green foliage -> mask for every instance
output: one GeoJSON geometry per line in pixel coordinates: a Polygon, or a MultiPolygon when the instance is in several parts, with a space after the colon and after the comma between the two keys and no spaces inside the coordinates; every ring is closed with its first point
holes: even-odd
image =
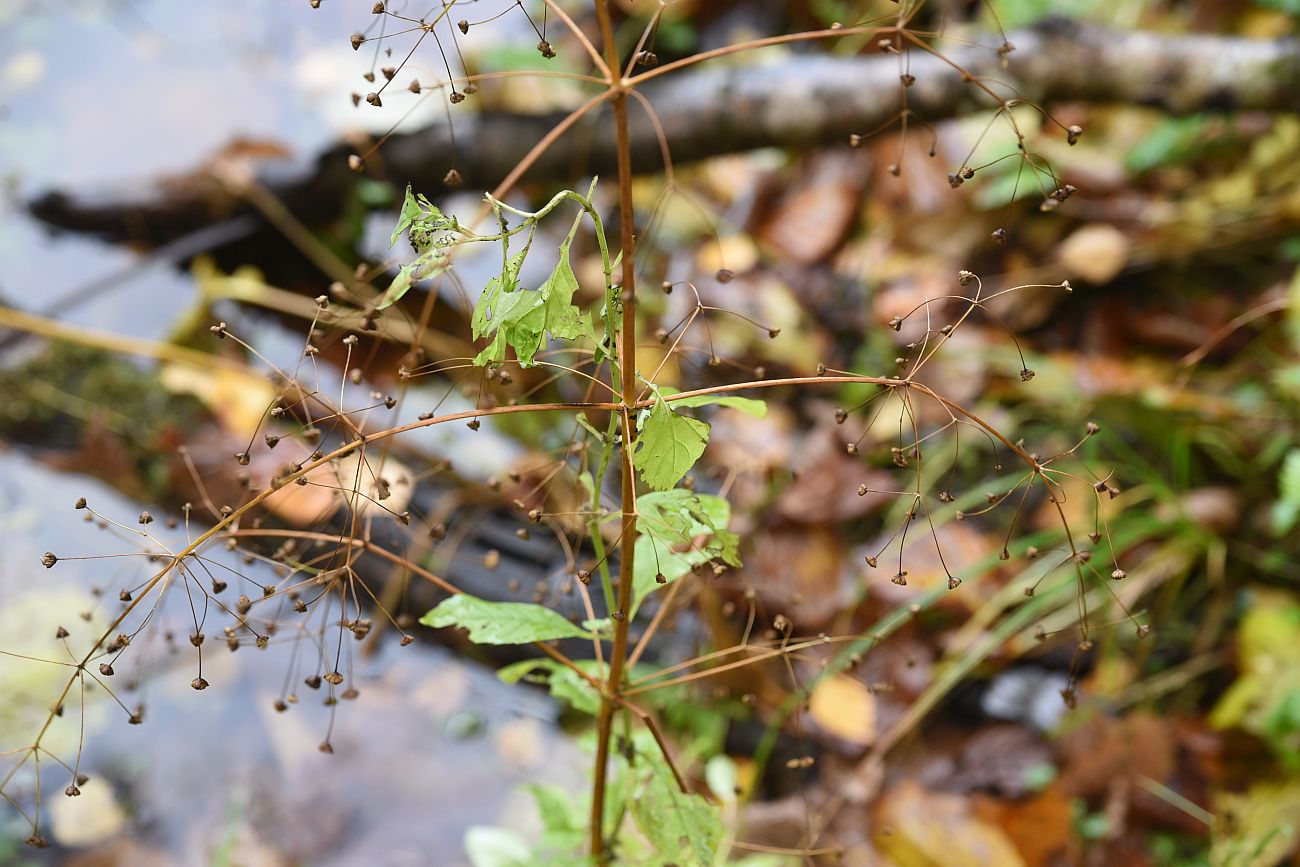
{"type": "Polygon", "coordinates": [[[417,258],[401,268],[376,307],[380,310],[386,309],[403,297],[416,280],[434,276],[447,268],[447,260],[441,249],[451,243],[444,233],[459,229],[455,219],[447,217],[423,195],[415,195],[408,184],[399,218],[390,238],[391,247],[404,232],[408,232],[412,246],[418,254],[417,258]]]}
{"type": "Polygon", "coordinates": [[[419,622],[430,627],[458,626],[468,630],[470,640],[478,644],[511,645],[565,638],[589,638],[589,633],[564,618],[561,614],[538,604],[507,602],[493,602],[466,594],[459,594],[448,598],[421,617],[419,622]]]}
{"type": "Polygon", "coordinates": [[[1279,535],[1289,532],[1295,525],[1300,515],[1300,449],[1293,449],[1287,453],[1278,476],[1278,498],[1274,503],[1272,511],[1272,520],[1275,532],[1279,535]]]}
{"type": "Polygon", "coordinates": [[[707,423],[673,412],[663,400],[656,402],[648,417],[643,422],[637,438],[633,461],[644,482],[656,491],[666,491],[674,487],[689,470],[703,453],[708,441],[710,427],[707,423]]]}
{"type": "MultiPolygon", "coordinates": [[[[766,417],[767,409],[766,403],[762,400],[732,395],[714,394],[707,394],[683,398],[671,402],[674,407],[683,408],[706,406],[721,406],[736,409],[756,418],[761,419],[766,417]]],[[[660,387],[658,390],[661,397],[677,394],[679,390],[668,387],[660,387]]]]}
{"type": "MultiPolygon", "coordinates": [[[[599,712],[600,695],[590,682],[568,667],[548,658],[540,658],[520,661],[497,670],[499,678],[506,683],[517,683],[523,680],[534,683],[547,685],[554,697],[565,702],[577,711],[594,716],[599,712]]],[[[588,660],[575,663],[581,668],[594,676],[602,675],[594,661],[588,660]]]]}
{"type": "Polygon", "coordinates": [[[581,212],[559,250],[559,262],[547,281],[535,292],[519,287],[518,277],[527,249],[506,260],[502,274],[490,282],[476,304],[472,320],[473,338],[491,337],[491,343],[476,356],[474,363],[480,365],[504,361],[507,347],[513,348],[521,366],[532,367],[537,351],[543,346],[547,332],[551,338],[573,340],[583,337],[595,337],[590,321],[572,301],[578,285],[570,260],[570,248],[582,217],[581,212]]]}
{"type": "Polygon", "coordinates": [[[638,794],[631,803],[631,811],[638,827],[655,848],[661,859],[656,863],[673,863],[686,867],[707,867],[714,863],[723,830],[721,810],[700,795],[682,792],[670,769],[657,751],[648,751],[638,756],[644,769],[638,794]]]}
{"type": "Polygon", "coordinates": [[[637,499],[639,537],[635,549],[632,617],[645,596],[658,588],[684,576],[696,566],[716,559],[731,566],[742,565],[738,554],[739,536],[726,528],[730,517],[730,505],[725,499],[713,495],[699,494],[682,489],[645,493],[637,499]]]}
{"type": "Polygon", "coordinates": [[[1300,604],[1291,596],[1278,592],[1258,592],[1254,597],[1240,625],[1238,635],[1238,655],[1241,674],[1219,701],[1208,720],[1219,728],[1239,727],[1267,741],[1278,755],[1293,766],[1300,766],[1300,665],[1295,658],[1295,648],[1300,645],[1300,604]]]}

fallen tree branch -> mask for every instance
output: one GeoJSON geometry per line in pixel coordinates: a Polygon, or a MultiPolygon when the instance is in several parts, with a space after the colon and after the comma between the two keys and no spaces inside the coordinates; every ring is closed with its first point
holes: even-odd
{"type": "MultiPolygon", "coordinates": [[[[997,106],[995,101],[966,77],[972,74],[1005,98],[1020,97],[1041,104],[1060,100],[1150,105],[1177,114],[1206,110],[1300,111],[1300,42],[1294,39],[1266,41],[1214,36],[1173,36],[1142,32],[1121,33],[1071,20],[1055,19],[1008,37],[1015,48],[1003,67],[995,46],[943,45],[943,58],[912,49],[909,69],[916,79],[907,96],[912,111],[930,122],[997,106]]],[[[675,163],[766,147],[801,149],[837,143],[890,121],[899,111],[899,65],[896,56],[845,57],[794,53],[775,63],[700,67],[651,81],[640,91],[659,114],[675,163]]],[[[457,157],[453,165],[450,133],[445,124],[394,136],[371,161],[371,170],[403,186],[408,182],[429,193],[443,188],[443,176],[454,166],[470,189],[494,188],[561,115],[465,114],[456,119],[457,157]]],[[[78,198],[52,192],[31,203],[32,214],[52,225],[96,234],[109,239],[159,244],[249,209],[226,195],[214,195],[212,183],[171,181],[126,198],[100,193],[78,198]]],[[[336,148],[320,156],[314,164],[265,174],[259,181],[292,211],[319,223],[338,215],[351,180],[346,161],[352,148],[336,148]]],[[[615,134],[604,107],[590,114],[533,165],[526,177],[534,181],[557,181],[578,174],[609,174],[615,166],[615,134]]],[[[646,172],[662,169],[661,147],[648,113],[634,110],[630,119],[634,165],[646,172]]]]}

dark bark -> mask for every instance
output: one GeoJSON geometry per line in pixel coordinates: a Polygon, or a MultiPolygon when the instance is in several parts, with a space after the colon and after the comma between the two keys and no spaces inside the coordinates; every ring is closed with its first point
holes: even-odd
{"type": "MultiPolygon", "coordinates": [[[[1300,111],[1300,41],[1264,41],[1212,36],[1169,36],[1142,32],[1122,33],[1058,18],[1009,37],[1015,47],[1003,69],[994,47],[944,47],[949,62],[917,50],[911,51],[910,70],[917,80],[908,93],[910,107],[931,122],[996,105],[990,96],[964,79],[960,69],[1008,82],[989,86],[1006,97],[1017,95],[1043,104],[1062,100],[1153,105],[1175,114],[1206,110],[1300,111]]],[[[764,147],[803,148],[846,142],[850,134],[870,131],[898,114],[899,68],[895,56],[834,57],[804,52],[770,65],[725,65],[688,69],[648,83],[642,91],[659,113],[676,163],[764,147]]],[[[211,183],[160,185],[134,200],[98,194],[80,198],[51,193],[30,204],[33,213],[47,223],[120,240],[162,243],[247,209],[212,191],[211,183]]],[[[457,119],[458,169],[468,189],[493,189],[562,116],[466,115],[457,119]]],[[[338,213],[350,179],[346,165],[349,149],[340,147],[321,155],[313,165],[277,169],[261,181],[294,212],[322,224],[338,213]]],[[[607,108],[592,112],[535,163],[526,179],[556,183],[591,174],[610,175],[616,166],[613,125],[607,108]]],[[[452,150],[446,126],[396,135],[371,162],[371,170],[403,186],[408,182],[431,196],[442,189],[452,150]]],[[[634,108],[632,118],[633,163],[643,172],[662,167],[660,145],[646,112],[634,108]]]]}

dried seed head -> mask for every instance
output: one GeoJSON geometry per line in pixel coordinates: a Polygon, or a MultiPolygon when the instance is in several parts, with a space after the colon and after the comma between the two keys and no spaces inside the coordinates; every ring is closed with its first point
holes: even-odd
{"type": "Polygon", "coordinates": [[[1143,639],[1149,636],[1150,632],[1150,625],[1143,624],[1136,627],[1136,632],[1138,639],[1143,639]]]}
{"type": "Polygon", "coordinates": [[[955,590],[962,582],[961,578],[949,575],[947,585],[949,590],[955,590]]]}
{"type": "Polygon", "coordinates": [[[453,104],[458,104],[464,101],[467,98],[463,92],[453,89],[449,95],[449,101],[453,104]]]}
{"type": "Polygon", "coordinates": [[[1026,368],[1020,371],[1020,378],[1024,381],[1029,381],[1033,379],[1036,371],[1026,368]]]}
{"type": "Polygon", "coordinates": [[[863,137],[858,134],[851,134],[849,137],[849,141],[850,147],[859,148],[863,145],[863,137]]]}
{"type": "Polygon", "coordinates": [[[74,508],[79,510],[87,508],[87,501],[85,497],[79,497],[74,505],[74,508]]]}
{"type": "Polygon", "coordinates": [[[142,511],[137,521],[142,525],[146,525],[153,522],[153,518],[148,511],[142,511]]]}
{"type": "Polygon", "coordinates": [[[734,271],[726,268],[717,269],[715,276],[717,282],[725,284],[731,282],[734,278],[734,271]]]}
{"type": "Polygon", "coordinates": [[[901,84],[905,87],[911,87],[915,82],[917,78],[909,73],[905,73],[900,76],[901,84]]]}
{"type": "Polygon", "coordinates": [[[250,457],[249,453],[245,451],[242,451],[235,454],[234,457],[237,463],[242,466],[248,466],[250,462],[250,457]]]}
{"type": "Polygon", "coordinates": [[[1072,146],[1076,144],[1079,138],[1083,133],[1083,128],[1076,124],[1077,125],[1072,125],[1067,128],[1067,143],[1072,146]]]}
{"type": "Polygon", "coordinates": [[[584,569],[579,569],[576,574],[577,580],[585,585],[589,585],[592,578],[591,571],[584,569]]]}
{"type": "Polygon", "coordinates": [[[41,561],[43,566],[48,569],[52,568],[58,561],[57,556],[51,552],[45,552],[42,557],[41,561]]]}
{"type": "Polygon", "coordinates": [[[894,316],[887,322],[888,327],[897,332],[901,330],[903,319],[898,316],[894,316]]]}
{"type": "Polygon", "coordinates": [[[382,101],[379,95],[375,92],[371,92],[366,95],[365,99],[367,103],[378,108],[382,106],[382,101]]]}
{"type": "Polygon", "coordinates": [[[228,585],[225,581],[214,578],[212,580],[212,590],[213,594],[219,594],[225,590],[228,585]]]}
{"type": "Polygon", "coordinates": [[[848,443],[845,447],[846,453],[851,456],[858,454],[858,446],[854,443],[848,443]]]}
{"type": "Polygon", "coordinates": [[[479,419],[476,418],[467,423],[467,427],[472,431],[476,431],[480,429],[481,423],[479,419]]]}
{"type": "Polygon", "coordinates": [[[1004,227],[999,227],[992,232],[990,236],[995,243],[1002,244],[1006,242],[1007,238],[1007,233],[1004,227]]]}
{"type": "Polygon", "coordinates": [[[56,639],[63,639],[68,637],[70,633],[67,629],[62,626],[59,626],[56,631],[56,639]]]}
{"type": "Polygon", "coordinates": [[[65,790],[65,795],[69,797],[76,797],[81,795],[81,789],[75,785],[69,785],[65,790]]]}
{"type": "Polygon", "coordinates": [[[365,36],[360,33],[353,33],[350,38],[351,44],[354,50],[358,50],[365,41],[365,36]]]}
{"type": "Polygon", "coordinates": [[[1115,580],[1121,580],[1127,577],[1127,573],[1123,569],[1118,568],[1118,567],[1111,572],[1110,577],[1115,580]]]}
{"type": "Polygon", "coordinates": [[[324,675],[324,679],[332,685],[337,685],[343,682],[344,677],[339,671],[333,671],[324,675]]]}
{"type": "Polygon", "coordinates": [[[201,632],[195,632],[190,635],[189,638],[190,643],[195,647],[201,646],[205,640],[205,635],[201,632]]]}
{"type": "Polygon", "coordinates": [[[556,57],[556,52],[553,46],[547,40],[543,39],[537,43],[537,49],[542,56],[547,59],[552,59],[556,57]]]}
{"type": "Polygon", "coordinates": [[[305,685],[312,689],[319,689],[322,682],[320,675],[311,675],[304,679],[305,685]]]}
{"type": "Polygon", "coordinates": [[[1039,554],[1039,549],[1034,546],[1029,546],[1026,550],[1026,558],[1032,560],[1037,558],[1039,554]]]}
{"type": "Polygon", "coordinates": [[[1093,435],[1099,432],[1101,428],[1097,423],[1089,421],[1086,426],[1086,433],[1089,435],[1093,435]]]}
{"type": "Polygon", "coordinates": [[[444,176],[443,181],[444,184],[451,187],[460,187],[463,183],[463,178],[456,168],[450,168],[444,176]]]}
{"type": "Polygon", "coordinates": [[[390,66],[381,67],[381,74],[384,76],[386,80],[392,80],[395,76],[397,71],[396,67],[390,66]]]}
{"type": "Polygon", "coordinates": [[[899,571],[891,580],[891,582],[900,586],[905,586],[907,583],[906,577],[908,573],[905,571],[899,571]]]}
{"type": "Polygon", "coordinates": [[[658,61],[657,55],[653,51],[643,50],[637,53],[635,57],[636,64],[642,66],[652,66],[657,65],[658,61]]]}
{"type": "Polygon", "coordinates": [[[457,23],[458,28],[461,30],[462,34],[467,34],[470,27],[470,23],[465,19],[460,19],[457,23]]]}
{"type": "Polygon", "coordinates": [[[100,674],[106,677],[111,677],[115,674],[113,667],[110,663],[101,663],[98,667],[100,674]]]}

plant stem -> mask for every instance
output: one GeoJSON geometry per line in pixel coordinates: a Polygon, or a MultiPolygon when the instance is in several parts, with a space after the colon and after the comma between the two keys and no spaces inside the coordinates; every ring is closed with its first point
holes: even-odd
{"type": "Polygon", "coordinates": [[[635,265],[630,135],[628,129],[627,94],[625,82],[619,73],[621,68],[608,0],[594,0],[610,79],[609,84],[616,124],[619,188],[620,241],[622,276],[619,299],[622,305],[619,370],[621,377],[623,442],[620,457],[622,476],[622,524],[617,612],[614,616],[615,631],[609,669],[599,713],[596,763],[594,768],[590,825],[591,856],[598,862],[605,859],[603,818],[613,714],[621,694],[628,643],[629,613],[631,603],[637,526],[635,477],[632,462],[636,432],[634,420],[637,402],[635,265]]]}

